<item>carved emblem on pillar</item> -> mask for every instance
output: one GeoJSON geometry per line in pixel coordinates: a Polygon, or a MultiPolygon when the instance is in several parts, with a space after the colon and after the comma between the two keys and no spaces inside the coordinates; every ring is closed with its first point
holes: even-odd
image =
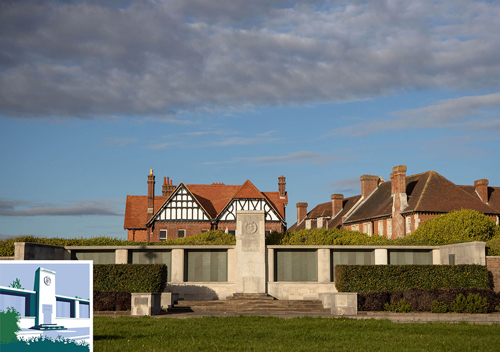
{"type": "Polygon", "coordinates": [[[247,222],[245,225],[245,229],[248,234],[253,234],[257,232],[258,228],[257,224],[254,222],[247,222]]]}

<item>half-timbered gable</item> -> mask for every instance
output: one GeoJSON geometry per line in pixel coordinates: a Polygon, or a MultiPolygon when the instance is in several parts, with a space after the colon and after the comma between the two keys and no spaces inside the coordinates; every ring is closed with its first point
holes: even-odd
{"type": "Polygon", "coordinates": [[[266,231],[282,231],[286,230],[285,211],[288,199],[285,189],[285,178],[281,176],[278,183],[279,192],[261,192],[248,180],[242,185],[225,185],[221,183],[215,183],[207,185],[181,183],[177,186],[172,185],[171,181],[164,177],[163,193],[161,197],[154,196],[154,177],[152,173],[148,176],[148,196],[128,196],[127,201],[124,226],[128,231],[128,239],[152,242],[191,236],[206,231],[219,229],[232,233],[236,231],[236,212],[240,210],[265,210],[266,231]]]}
{"type": "Polygon", "coordinates": [[[210,216],[182,182],[158,211],[154,217],[150,222],[155,221],[211,221],[210,216]]]}

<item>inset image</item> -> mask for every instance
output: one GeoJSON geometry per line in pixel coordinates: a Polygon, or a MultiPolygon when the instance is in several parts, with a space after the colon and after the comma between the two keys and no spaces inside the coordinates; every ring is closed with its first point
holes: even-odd
{"type": "Polygon", "coordinates": [[[49,351],[53,350],[74,351],[93,351],[93,304],[92,300],[93,284],[92,278],[93,270],[93,261],[0,261],[0,349],[23,351],[29,347],[29,351],[49,351]]]}

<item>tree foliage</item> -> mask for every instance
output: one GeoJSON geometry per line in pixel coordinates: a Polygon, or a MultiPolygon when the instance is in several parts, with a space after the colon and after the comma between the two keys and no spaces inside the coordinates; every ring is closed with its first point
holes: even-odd
{"type": "Polygon", "coordinates": [[[413,240],[415,244],[438,245],[476,241],[487,241],[495,237],[498,231],[494,221],[489,218],[485,215],[476,211],[470,210],[462,210],[441,215],[426,221],[419,226],[414,232],[407,237],[408,240],[413,240]]]}

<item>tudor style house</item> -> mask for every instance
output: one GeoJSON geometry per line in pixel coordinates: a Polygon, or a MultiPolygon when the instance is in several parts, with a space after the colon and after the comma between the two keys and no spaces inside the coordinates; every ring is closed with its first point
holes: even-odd
{"type": "Polygon", "coordinates": [[[216,229],[235,234],[236,228],[236,212],[242,210],[265,210],[266,231],[277,231],[282,232],[286,230],[285,209],[288,202],[284,176],[278,177],[278,192],[261,192],[248,180],[242,185],[226,185],[222,183],[214,183],[210,185],[192,184],[181,183],[175,187],[169,178],[164,178],[161,197],[155,195],[155,177],[152,169],[148,178],[148,196],[127,196],[125,214],[124,228],[128,231],[127,240],[154,242],[191,236],[203,232],[216,229]]]}
{"type": "Polygon", "coordinates": [[[486,178],[475,181],[473,186],[461,186],[453,183],[434,171],[430,171],[406,177],[406,166],[401,165],[393,168],[390,181],[384,181],[381,177],[370,175],[364,175],[360,177],[361,185],[361,194],[356,196],[344,198],[343,194],[333,194],[330,202],[319,204],[308,213],[307,208],[308,204],[301,202],[297,203],[297,222],[289,228],[289,231],[298,231],[303,229],[326,228],[339,228],[360,231],[369,235],[382,235],[392,239],[406,236],[414,231],[423,222],[444,213],[464,209],[471,209],[483,213],[499,223],[500,215],[500,187],[489,187],[486,178]]]}

